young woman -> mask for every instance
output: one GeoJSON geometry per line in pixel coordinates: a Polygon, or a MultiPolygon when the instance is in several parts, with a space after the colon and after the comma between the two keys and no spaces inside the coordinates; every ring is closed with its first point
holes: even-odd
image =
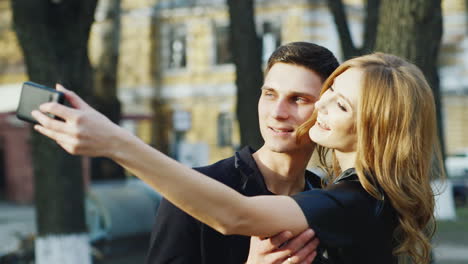
{"type": "MultiPolygon", "coordinates": [[[[300,131],[276,132],[279,139],[286,133],[309,134],[311,140],[333,152],[333,173],[329,174],[328,187],[323,190],[312,190],[293,197],[283,196],[267,196],[245,197],[224,185],[180,164],[147,145],[94,110],[73,93],[62,88],[74,109],[53,103],[43,104],[40,110],[62,117],[65,121],[54,120],[38,111],[34,111],[33,115],[41,125],[34,126],[36,130],[53,139],[71,154],[109,157],[152,186],[170,201],[185,211],[224,234],[235,234],[266,237],[288,230],[297,235],[309,227],[314,230],[332,263],[398,263],[399,256],[410,256],[415,263],[428,263],[430,252],[431,223],[433,219],[434,199],[430,184],[431,175],[439,172],[432,167],[435,158],[440,159],[438,155],[434,99],[430,88],[420,70],[415,66],[395,56],[379,53],[352,59],[342,64],[326,81],[322,91],[322,97],[316,104],[316,112],[300,131]]],[[[291,258],[286,262],[295,263],[291,258]]]]}

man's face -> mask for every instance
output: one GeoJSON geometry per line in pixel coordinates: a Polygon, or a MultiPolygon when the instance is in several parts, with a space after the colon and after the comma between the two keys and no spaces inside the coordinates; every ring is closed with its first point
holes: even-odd
{"type": "Polygon", "coordinates": [[[301,66],[283,63],[275,63],[266,75],[258,107],[260,128],[266,147],[272,151],[282,153],[286,153],[310,147],[310,145],[302,143],[302,145],[296,144],[297,128],[311,116],[314,109],[314,104],[319,96],[322,83],[320,76],[313,71],[301,66]]]}

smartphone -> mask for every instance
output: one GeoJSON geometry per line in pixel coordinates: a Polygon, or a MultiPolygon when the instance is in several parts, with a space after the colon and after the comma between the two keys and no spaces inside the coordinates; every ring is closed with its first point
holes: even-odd
{"type": "MultiPolygon", "coordinates": [[[[65,95],[61,92],[51,88],[32,82],[24,82],[22,86],[21,94],[20,99],[16,113],[17,118],[21,119],[21,120],[36,124],[38,123],[35,118],[31,114],[31,112],[38,109],[41,104],[48,102],[56,102],[64,105],[65,99],[65,95]]],[[[54,115],[50,114],[47,114],[49,117],[58,119],[54,115]]]]}

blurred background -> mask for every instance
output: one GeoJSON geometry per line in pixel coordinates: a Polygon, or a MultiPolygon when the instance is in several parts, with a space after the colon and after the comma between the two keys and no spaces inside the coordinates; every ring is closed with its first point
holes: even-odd
{"type": "Polygon", "coordinates": [[[33,133],[30,125],[17,119],[15,115],[22,83],[29,80],[51,86],[58,82],[75,91],[115,122],[126,128],[154,147],[189,166],[205,165],[230,156],[243,145],[260,146],[262,142],[257,130],[257,101],[266,60],[279,45],[294,41],[308,41],[327,47],[341,60],[376,50],[393,53],[407,58],[420,66],[433,87],[440,113],[439,117],[441,141],[444,150],[448,180],[438,201],[437,215],[439,227],[434,239],[436,264],[468,264],[468,0],[462,0],[287,0],[226,1],[222,0],[129,0],[38,1],[0,0],[0,263],[34,263],[34,238],[45,234],[65,232],[47,217],[57,212],[56,217],[74,222],[72,226],[89,233],[94,263],[142,263],[160,196],[120,167],[107,159],[69,157],[33,133]]]}

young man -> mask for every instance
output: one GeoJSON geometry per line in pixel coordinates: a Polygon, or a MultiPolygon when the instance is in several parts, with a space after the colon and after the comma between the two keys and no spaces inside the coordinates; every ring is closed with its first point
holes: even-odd
{"type": "MultiPolygon", "coordinates": [[[[292,195],[308,189],[320,187],[320,178],[305,169],[313,151],[313,146],[310,140],[298,144],[296,138],[297,128],[311,116],[323,82],[338,66],[337,60],[328,49],[311,43],[293,42],[279,47],[269,58],[263,87],[258,106],[260,129],[265,143],[256,153],[248,146],[237,152],[234,156],[197,170],[233,188],[242,194],[250,196],[279,194],[284,195],[292,195]]],[[[152,235],[146,264],[238,264],[246,262],[250,264],[283,261],[287,259],[290,264],[300,260],[306,259],[309,254],[308,248],[314,248],[314,243],[308,241],[313,237],[313,231],[306,231],[287,244],[288,249],[279,254],[277,248],[289,238],[287,233],[282,233],[266,242],[252,237],[252,248],[249,256],[250,237],[233,235],[225,236],[188,215],[167,201],[162,199],[157,215],[152,235]],[[289,253],[297,254],[293,262],[288,256],[289,253]]]]}

